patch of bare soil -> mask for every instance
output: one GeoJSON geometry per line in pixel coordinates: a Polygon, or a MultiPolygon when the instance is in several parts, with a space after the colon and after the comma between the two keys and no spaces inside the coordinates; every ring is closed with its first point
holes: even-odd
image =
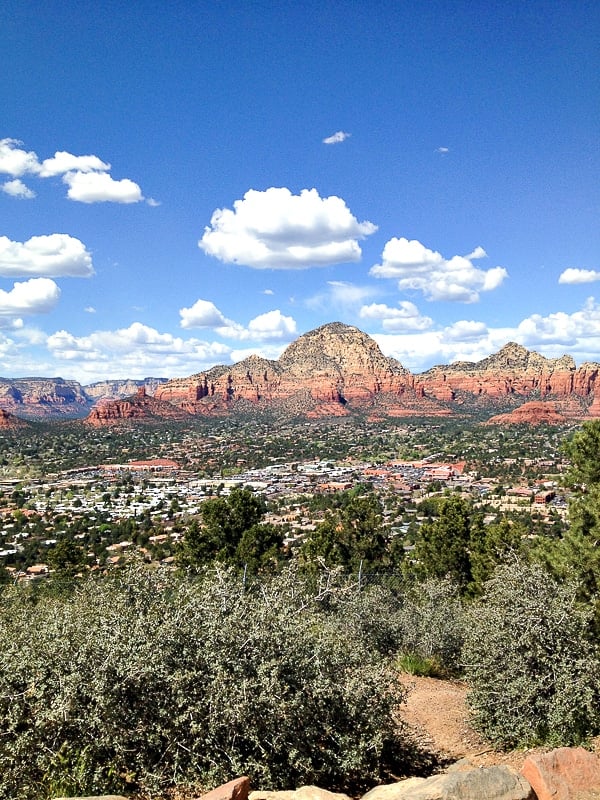
{"type": "Polygon", "coordinates": [[[526,757],[534,752],[541,752],[542,748],[507,751],[499,751],[479,735],[472,725],[466,698],[468,687],[464,682],[445,680],[401,674],[400,679],[407,692],[406,702],[401,708],[400,717],[407,725],[419,747],[438,756],[442,762],[452,762],[466,757],[475,766],[488,766],[496,764],[506,764],[520,770],[526,757]]]}

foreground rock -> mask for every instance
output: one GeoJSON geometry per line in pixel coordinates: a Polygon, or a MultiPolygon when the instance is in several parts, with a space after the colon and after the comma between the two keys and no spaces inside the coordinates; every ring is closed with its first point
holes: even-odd
{"type": "Polygon", "coordinates": [[[548,753],[531,756],[525,760],[521,772],[534,789],[538,800],[573,800],[583,794],[589,798],[593,792],[600,798],[600,758],[582,748],[559,748],[548,753]]]}
{"type": "Polygon", "coordinates": [[[362,800],[484,800],[534,800],[534,795],[529,782],[509,766],[498,766],[479,768],[474,768],[458,763],[446,773],[425,778],[411,778],[394,784],[376,787],[364,796],[362,800]]]}

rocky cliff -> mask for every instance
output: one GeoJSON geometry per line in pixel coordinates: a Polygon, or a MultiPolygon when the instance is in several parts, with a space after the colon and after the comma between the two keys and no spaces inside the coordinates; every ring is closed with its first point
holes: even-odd
{"type": "Polygon", "coordinates": [[[52,417],[77,418],[86,416],[91,407],[92,403],[78,382],[54,378],[31,377],[31,378],[12,379],[0,378],[0,408],[25,419],[42,419],[52,417]]]}
{"type": "Polygon", "coordinates": [[[109,380],[101,381],[86,385],[83,388],[85,393],[92,401],[97,402],[101,400],[110,399],[114,400],[127,398],[136,394],[139,388],[144,388],[146,393],[153,396],[158,386],[167,382],[168,378],[155,378],[149,377],[142,380],[125,379],[121,380],[109,380]]]}
{"type": "Polygon", "coordinates": [[[169,403],[159,400],[147,395],[144,387],[140,387],[134,396],[126,399],[100,402],[90,413],[85,422],[94,427],[110,425],[126,421],[147,421],[184,420],[190,416],[187,412],[169,403]]]}
{"type": "Polygon", "coordinates": [[[520,416],[523,421],[576,419],[600,415],[600,397],[594,400],[600,365],[585,363],[578,370],[571,356],[548,359],[513,342],[507,344],[497,353],[477,362],[460,362],[445,366],[437,366],[420,375],[413,375],[395,359],[384,356],[375,341],[355,327],[336,322],[322,326],[300,337],[288,347],[276,362],[253,356],[230,367],[223,365],[193,376],[168,382],[156,390],[156,397],[195,413],[223,415],[240,406],[242,401],[314,417],[347,414],[354,410],[367,410],[372,417],[419,415],[445,415],[482,409],[491,414],[496,410],[508,412],[529,401],[560,400],[560,407],[547,414],[540,407],[520,416]]]}
{"type": "Polygon", "coordinates": [[[498,352],[478,362],[463,362],[437,366],[420,375],[413,375],[397,360],[384,356],[375,341],[357,328],[336,321],[309,332],[292,342],[277,361],[253,355],[234,365],[220,365],[187,378],[134,381],[105,381],[83,388],[72,380],[35,378],[14,380],[0,379],[0,408],[22,417],[34,419],[52,416],[83,417],[96,405],[89,417],[91,425],[111,424],[119,420],[185,419],[185,415],[225,416],[237,411],[251,413],[268,410],[287,416],[321,417],[363,412],[371,419],[412,415],[429,416],[476,413],[483,417],[513,412],[525,403],[538,403],[513,416],[511,421],[554,421],[600,417],[599,363],[583,363],[578,369],[569,355],[550,360],[511,341],[498,352]]]}

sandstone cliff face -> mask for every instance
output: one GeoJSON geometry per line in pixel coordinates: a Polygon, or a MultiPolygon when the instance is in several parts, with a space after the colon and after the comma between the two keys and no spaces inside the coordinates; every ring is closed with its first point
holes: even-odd
{"type": "Polygon", "coordinates": [[[169,420],[186,420],[190,415],[184,410],[166,402],[160,401],[147,395],[144,387],[140,387],[135,395],[125,400],[105,401],[94,407],[85,421],[89,425],[96,427],[116,424],[128,421],[134,421],[143,422],[169,420]]]}
{"type": "Polygon", "coordinates": [[[399,362],[383,355],[375,341],[355,327],[332,322],[306,334],[291,344],[276,362],[252,356],[230,367],[222,365],[189,378],[170,381],[156,390],[156,398],[176,404],[193,413],[225,413],[238,401],[242,400],[257,404],[281,404],[311,416],[338,415],[348,413],[344,406],[371,403],[375,397],[390,393],[401,394],[412,390],[412,377],[399,362]]]}
{"type": "Polygon", "coordinates": [[[567,422],[568,417],[558,412],[555,404],[551,402],[531,401],[525,403],[509,413],[497,415],[490,418],[486,424],[508,425],[519,424],[528,424],[532,425],[547,424],[555,425],[567,422]]]}
{"type": "Polygon", "coordinates": [[[54,417],[76,418],[86,416],[91,406],[91,402],[78,382],[64,380],[60,378],[37,378],[7,379],[0,379],[0,408],[24,418],[35,419],[54,417]]]}
{"type": "Polygon", "coordinates": [[[142,380],[134,380],[130,379],[120,380],[109,380],[101,381],[83,386],[86,396],[96,402],[105,399],[124,399],[136,394],[139,388],[144,388],[147,394],[153,395],[158,387],[162,384],[167,382],[167,378],[145,378],[142,380]]]}
{"type": "MultiPolygon", "coordinates": [[[[600,370],[600,365],[587,363],[578,370],[571,356],[548,359],[513,342],[507,344],[497,353],[477,362],[460,362],[446,366],[438,366],[421,375],[413,375],[394,359],[384,356],[373,339],[355,327],[336,322],[325,325],[300,337],[288,347],[276,362],[253,356],[233,366],[220,365],[205,373],[169,382],[157,389],[156,397],[176,404],[192,413],[227,414],[240,401],[290,408],[311,417],[341,415],[358,408],[371,409],[374,417],[421,415],[447,415],[485,402],[488,408],[498,403],[516,406],[528,401],[560,400],[563,407],[554,410],[557,422],[565,418],[576,419],[600,415],[600,399],[595,402],[595,387],[600,370]]],[[[529,416],[543,419],[544,412],[530,409],[529,416]]]]}
{"type": "Polygon", "coordinates": [[[497,353],[479,362],[458,362],[452,365],[435,367],[415,378],[415,384],[422,387],[425,394],[446,401],[455,401],[458,392],[466,392],[476,397],[483,396],[490,398],[568,397],[573,395],[583,398],[592,397],[598,375],[599,365],[586,363],[577,371],[574,360],[569,356],[553,359],[548,359],[511,341],[497,353]]]}

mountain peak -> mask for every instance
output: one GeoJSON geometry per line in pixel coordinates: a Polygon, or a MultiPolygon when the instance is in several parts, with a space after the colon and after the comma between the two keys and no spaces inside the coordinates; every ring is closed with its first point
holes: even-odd
{"type": "Polygon", "coordinates": [[[304,374],[311,372],[357,374],[381,372],[400,374],[407,372],[402,365],[394,359],[384,356],[376,342],[368,335],[356,327],[339,322],[331,322],[306,333],[289,345],[279,359],[280,365],[294,374],[304,374]]]}

